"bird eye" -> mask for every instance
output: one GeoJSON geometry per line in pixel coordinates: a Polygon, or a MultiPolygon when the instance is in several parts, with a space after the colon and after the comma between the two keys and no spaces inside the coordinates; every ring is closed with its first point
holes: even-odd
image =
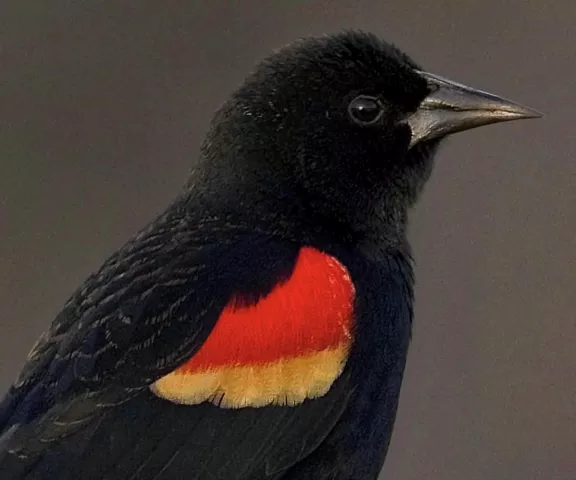
{"type": "Polygon", "coordinates": [[[349,105],[348,110],[350,116],[355,122],[361,125],[369,125],[378,121],[381,117],[383,113],[383,106],[377,98],[362,95],[353,99],[349,105]]]}

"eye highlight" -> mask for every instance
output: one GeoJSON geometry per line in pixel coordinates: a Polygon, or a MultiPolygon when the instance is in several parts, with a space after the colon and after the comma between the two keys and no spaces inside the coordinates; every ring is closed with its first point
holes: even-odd
{"type": "Polygon", "coordinates": [[[364,95],[360,95],[351,101],[348,107],[348,112],[352,120],[356,123],[364,126],[376,123],[382,116],[384,109],[380,101],[374,97],[364,95]]]}

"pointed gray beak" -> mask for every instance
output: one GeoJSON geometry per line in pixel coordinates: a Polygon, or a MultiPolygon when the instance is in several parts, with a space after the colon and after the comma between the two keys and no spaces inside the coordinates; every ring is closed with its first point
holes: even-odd
{"type": "Polygon", "coordinates": [[[417,111],[408,118],[407,122],[412,132],[410,147],[425,140],[443,137],[450,134],[498,122],[541,117],[541,113],[535,110],[489,93],[474,89],[426,72],[419,72],[427,81],[432,91],[422,102],[417,111]]]}

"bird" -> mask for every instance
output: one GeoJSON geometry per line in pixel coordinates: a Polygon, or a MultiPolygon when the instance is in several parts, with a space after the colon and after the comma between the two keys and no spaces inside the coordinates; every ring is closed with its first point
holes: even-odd
{"type": "Polygon", "coordinates": [[[384,463],[394,425],[413,322],[414,268],[407,232],[408,216],[432,173],[436,151],[443,140],[454,133],[494,123],[542,116],[538,111],[426,71],[399,48],[374,34],[355,29],[299,39],[264,58],[214,114],[186,181],[165,209],[114,253],[71,296],[32,349],[20,373],[0,404],[0,470],[4,480],[174,480],[178,479],[275,480],[376,480],[384,463]]]}

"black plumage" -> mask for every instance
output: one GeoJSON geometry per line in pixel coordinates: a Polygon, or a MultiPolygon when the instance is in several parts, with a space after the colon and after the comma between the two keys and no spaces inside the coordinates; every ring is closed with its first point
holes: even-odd
{"type": "Polygon", "coordinates": [[[383,463],[392,430],[411,331],[413,283],[410,249],[406,237],[407,214],[430,175],[437,143],[448,133],[498,121],[535,116],[535,112],[502,99],[449,82],[424,72],[406,55],[371,34],[346,32],[336,35],[306,39],[282,49],[261,63],[216,115],[188,183],[168,209],[115,254],[76,291],[33,350],[16,383],[4,399],[0,411],[0,467],[3,479],[128,479],[151,480],[196,479],[375,479],[383,463]],[[217,402],[180,406],[154,396],[148,386],[192,357],[208,337],[225,305],[234,297],[252,306],[291,276],[301,246],[311,246],[338,259],[347,269],[356,289],[354,341],[344,370],[326,395],[295,405],[222,409],[217,402]]]}

